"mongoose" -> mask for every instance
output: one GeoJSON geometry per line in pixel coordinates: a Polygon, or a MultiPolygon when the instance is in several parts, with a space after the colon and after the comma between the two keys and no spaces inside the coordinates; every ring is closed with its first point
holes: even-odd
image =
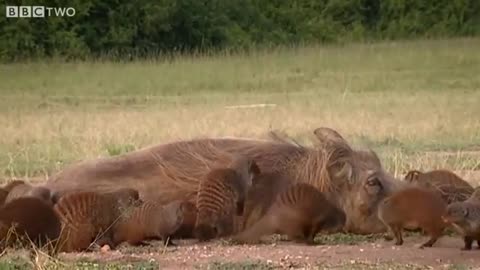
{"type": "Polygon", "coordinates": [[[310,184],[304,183],[299,183],[291,186],[279,193],[274,202],[263,217],[253,225],[232,238],[233,241],[239,243],[254,243],[260,240],[261,236],[279,233],[288,235],[289,239],[298,242],[309,244],[314,244],[314,239],[317,233],[322,230],[326,230],[340,228],[344,226],[346,221],[346,217],[345,213],[326,198],[323,193],[310,184]]]}
{"type": "Polygon", "coordinates": [[[194,231],[197,215],[197,209],[194,203],[187,201],[186,200],[183,204],[183,221],[180,227],[173,235],[172,237],[175,238],[193,238],[194,236],[194,231]]]}
{"type": "Polygon", "coordinates": [[[59,236],[61,228],[61,223],[52,206],[39,198],[31,197],[23,197],[11,201],[0,208],[0,236],[2,249],[8,246],[13,247],[18,240],[23,245],[29,245],[31,240],[37,248],[41,248],[48,244],[54,245],[59,236]],[[14,231],[11,231],[13,225],[14,231]]]}
{"type": "Polygon", "coordinates": [[[469,198],[472,193],[473,193],[474,189],[469,183],[461,178],[451,171],[442,169],[432,170],[427,172],[423,172],[416,170],[412,170],[408,172],[405,176],[405,181],[416,184],[423,187],[429,187],[436,189],[441,195],[447,204],[458,201],[463,201],[469,198]]]}
{"type": "Polygon", "coordinates": [[[248,158],[243,156],[237,156],[233,161],[231,166],[226,168],[215,168],[208,172],[199,185],[197,197],[197,207],[198,211],[194,233],[196,238],[201,241],[207,241],[213,238],[230,234],[234,231],[234,215],[243,215],[245,197],[255,175],[259,173],[259,169],[254,160],[248,158]]]}
{"type": "Polygon", "coordinates": [[[49,189],[45,187],[39,186],[34,186],[22,180],[16,180],[7,184],[7,185],[3,188],[9,192],[5,200],[5,204],[17,198],[24,197],[36,197],[43,200],[48,203],[51,203],[51,193],[49,189]]]}
{"type": "Polygon", "coordinates": [[[443,221],[442,216],[445,213],[447,205],[438,193],[428,188],[412,186],[413,187],[407,187],[394,193],[383,200],[380,204],[378,210],[378,217],[384,224],[392,235],[396,240],[395,245],[403,245],[402,230],[407,227],[416,227],[420,228],[430,236],[429,240],[421,245],[420,248],[431,247],[442,234],[447,224],[443,221]]]}
{"type": "Polygon", "coordinates": [[[480,189],[476,188],[471,197],[465,201],[461,202],[454,202],[447,206],[446,214],[442,217],[445,222],[449,224],[459,233],[463,235],[464,241],[464,246],[461,250],[471,250],[473,241],[477,241],[477,244],[480,248],[480,189]]]}
{"type": "Polygon", "coordinates": [[[113,232],[112,228],[123,214],[128,214],[128,212],[139,200],[139,195],[137,190],[127,188],[123,188],[116,191],[106,193],[102,193],[90,191],[76,192],[66,194],[61,197],[55,205],[54,208],[62,223],[62,232],[59,243],[61,251],[68,252],[90,250],[91,244],[94,242],[101,246],[107,244],[112,248],[114,248],[112,236],[113,232]]]}
{"type": "Polygon", "coordinates": [[[147,201],[136,207],[114,227],[114,245],[117,245],[125,241],[131,245],[145,245],[143,241],[151,238],[162,239],[164,244],[168,244],[168,240],[181,225],[183,221],[184,213],[186,211],[187,203],[180,200],[179,200],[163,205],[154,201],[147,201]]]}

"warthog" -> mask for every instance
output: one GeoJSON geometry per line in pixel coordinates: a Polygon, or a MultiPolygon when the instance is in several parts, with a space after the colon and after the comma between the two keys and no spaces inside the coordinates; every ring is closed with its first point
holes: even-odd
{"type": "Polygon", "coordinates": [[[99,190],[106,191],[124,187],[134,188],[138,190],[142,199],[159,199],[168,202],[178,199],[186,199],[194,202],[199,181],[206,172],[213,167],[227,162],[232,154],[240,153],[254,159],[262,173],[276,173],[288,179],[287,183],[304,182],[311,184],[325,193],[328,198],[345,211],[347,218],[344,231],[361,234],[384,232],[385,228],[377,216],[377,207],[379,202],[396,188],[399,182],[384,170],[378,157],[372,150],[354,150],[339,133],[330,128],[322,127],[314,131],[318,144],[314,147],[308,147],[279,140],[264,140],[229,138],[200,138],[167,143],[149,147],[118,156],[84,161],[68,166],[48,180],[47,186],[58,194],[72,190],[99,190]]]}

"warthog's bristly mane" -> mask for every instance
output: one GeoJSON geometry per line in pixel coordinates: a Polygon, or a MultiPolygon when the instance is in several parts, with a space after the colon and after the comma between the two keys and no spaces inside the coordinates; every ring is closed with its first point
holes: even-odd
{"type": "MultiPolygon", "coordinates": [[[[172,143],[168,146],[168,154],[151,151],[150,153],[157,165],[162,182],[168,182],[169,189],[173,192],[180,190],[191,199],[196,194],[199,182],[208,171],[215,167],[227,165],[231,160],[233,154],[242,154],[253,158],[259,165],[262,171],[282,171],[294,182],[307,182],[326,192],[334,192],[337,185],[331,181],[328,169],[330,164],[334,164],[339,157],[339,153],[334,148],[328,149],[315,149],[302,145],[297,142],[288,141],[276,136],[272,141],[253,140],[247,143],[235,144],[233,143],[227,147],[220,148],[215,139],[206,139],[202,138],[172,143]]],[[[166,189],[161,192],[168,192],[166,189]]]]}

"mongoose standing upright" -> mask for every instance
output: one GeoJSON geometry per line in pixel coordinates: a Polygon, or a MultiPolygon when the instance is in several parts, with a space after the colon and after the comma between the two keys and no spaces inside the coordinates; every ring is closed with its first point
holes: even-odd
{"type": "Polygon", "coordinates": [[[234,231],[234,215],[243,215],[245,198],[248,190],[252,184],[252,180],[260,171],[255,161],[247,157],[238,155],[234,157],[231,165],[227,168],[215,168],[210,171],[201,182],[199,186],[197,198],[197,205],[198,213],[195,226],[195,237],[201,241],[206,241],[216,237],[223,236],[230,234],[234,231]]]}
{"type": "Polygon", "coordinates": [[[277,233],[282,234],[287,234],[291,240],[308,244],[314,244],[314,239],[317,233],[323,230],[334,229],[343,227],[346,221],[346,216],[344,212],[328,200],[320,191],[310,184],[304,183],[297,183],[287,188],[283,191],[279,193],[274,202],[263,217],[257,222],[237,235],[233,237],[233,242],[246,243],[255,243],[263,236],[277,233]]]}
{"type": "Polygon", "coordinates": [[[113,232],[112,227],[118,222],[122,215],[126,215],[139,200],[139,196],[138,191],[128,188],[123,188],[116,191],[105,193],[100,193],[89,191],[69,193],[61,197],[55,205],[54,208],[62,223],[62,234],[59,242],[61,251],[67,252],[88,250],[93,242],[101,246],[107,244],[114,249],[112,236],[113,232]]]}
{"type": "Polygon", "coordinates": [[[396,240],[395,245],[403,245],[402,231],[406,227],[418,227],[424,230],[430,236],[429,240],[421,245],[420,248],[431,247],[442,234],[447,225],[442,219],[442,215],[445,213],[447,205],[438,193],[430,189],[421,187],[408,187],[392,194],[381,202],[378,209],[378,217],[385,225],[396,240]]]}

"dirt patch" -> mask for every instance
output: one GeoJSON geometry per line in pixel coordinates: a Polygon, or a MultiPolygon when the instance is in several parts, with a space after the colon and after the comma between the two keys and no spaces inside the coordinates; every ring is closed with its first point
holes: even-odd
{"type": "Polygon", "coordinates": [[[143,260],[158,264],[160,269],[470,269],[480,269],[480,250],[462,251],[463,242],[461,238],[448,236],[443,237],[431,248],[420,249],[416,246],[427,239],[423,235],[414,237],[407,237],[403,246],[398,247],[384,240],[379,240],[369,243],[345,244],[335,244],[308,246],[284,241],[280,241],[270,244],[248,245],[230,245],[221,240],[203,244],[199,244],[194,240],[177,241],[178,246],[165,248],[158,242],[153,242],[151,247],[133,248],[126,246],[122,246],[117,250],[104,253],[62,254],[61,257],[68,260],[84,259],[107,262],[120,260],[124,261],[143,260]]]}

